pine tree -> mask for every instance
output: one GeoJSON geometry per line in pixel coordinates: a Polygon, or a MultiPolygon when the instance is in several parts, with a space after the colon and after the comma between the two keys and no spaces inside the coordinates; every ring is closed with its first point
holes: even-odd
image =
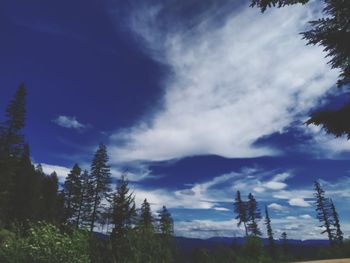
{"type": "Polygon", "coordinates": [[[147,201],[147,199],[144,199],[144,201],[141,206],[140,216],[138,224],[139,228],[143,230],[154,230],[153,227],[154,218],[153,218],[150,205],[147,201]]]}
{"type": "Polygon", "coordinates": [[[91,218],[90,227],[90,231],[92,232],[94,228],[95,224],[99,217],[101,213],[101,201],[106,200],[110,197],[111,188],[110,190],[111,178],[110,168],[108,164],[108,159],[107,150],[105,145],[101,143],[99,147],[94,156],[91,166],[91,181],[93,185],[93,202],[91,218]]]}
{"type": "Polygon", "coordinates": [[[168,237],[172,236],[174,232],[174,225],[173,220],[170,213],[167,209],[166,206],[163,206],[158,215],[159,217],[159,229],[161,234],[168,237]]]}
{"type": "Polygon", "coordinates": [[[237,192],[234,204],[234,212],[238,215],[234,218],[237,219],[238,219],[238,221],[237,226],[240,227],[242,223],[243,223],[245,230],[246,237],[248,235],[247,224],[246,226],[247,220],[247,206],[245,202],[243,200],[242,202],[240,191],[237,191],[237,192]]]}
{"type": "Polygon", "coordinates": [[[331,210],[330,200],[325,197],[325,192],[318,181],[314,181],[314,188],[315,192],[314,196],[316,197],[316,206],[317,218],[321,223],[320,227],[325,229],[320,233],[322,234],[327,233],[328,237],[330,243],[332,243],[334,238],[334,233],[333,235],[334,230],[332,227],[331,210]]]}
{"type": "Polygon", "coordinates": [[[282,242],[282,244],[283,252],[285,256],[288,255],[288,241],[287,234],[286,232],[282,232],[280,239],[282,242]]]}
{"type": "Polygon", "coordinates": [[[92,210],[94,198],[94,190],[93,183],[91,179],[90,175],[87,170],[84,170],[84,171],[81,176],[82,190],[81,195],[82,193],[81,200],[78,216],[79,214],[79,220],[78,220],[80,227],[85,228],[90,227],[91,218],[92,214],[92,210]]]}
{"type": "Polygon", "coordinates": [[[343,232],[341,230],[339,217],[334,204],[332,200],[333,199],[330,199],[331,209],[331,211],[333,219],[333,226],[335,227],[336,231],[334,238],[334,239],[338,244],[342,244],[343,242],[343,232]]]}
{"type": "Polygon", "coordinates": [[[247,207],[248,215],[247,220],[248,218],[248,231],[254,236],[260,236],[262,235],[257,223],[261,219],[261,215],[257,205],[257,203],[254,197],[251,193],[249,193],[248,198],[248,202],[247,207]]]}
{"type": "Polygon", "coordinates": [[[266,205],[265,207],[265,223],[267,231],[268,240],[269,244],[270,254],[273,258],[275,255],[275,245],[274,241],[272,228],[271,225],[271,221],[269,215],[268,209],[266,205]]]}
{"type": "Polygon", "coordinates": [[[11,217],[13,214],[13,201],[15,185],[14,184],[14,179],[24,148],[24,137],[21,133],[25,123],[25,107],[26,89],[22,83],[15,94],[14,98],[10,102],[6,109],[5,116],[6,118],[4,122],[0,123],[0,221],[6,225],[12,222],[11,217]]]}
{"type": "Polygon", "coordinates": [[[113,227],[111,236],[112,244],[114,255],[117,259],[121,259],[120,262],[124,262],[122,259],[125,259],[129,253],[129,248],[126,240],[128,232],[131,230],[131,225],[136,215],[136,211],[133,193],[129,190],[128,182],[123,174],[122,175],[116,187],[116,192],[113,197],[112,206],[112,223],[113,227]]]}
{"type": "Polygon", "coordinates": [[[64,185],[65,203],[65,211],[66,209],[65,215],[68,221],[77,226],[79,225],[80,216],[79,215],[80,208],[81,204],[82,194],[82,186],[81,169],[78,164],[75,164],[70,172],[66,178],[64,185]]]}

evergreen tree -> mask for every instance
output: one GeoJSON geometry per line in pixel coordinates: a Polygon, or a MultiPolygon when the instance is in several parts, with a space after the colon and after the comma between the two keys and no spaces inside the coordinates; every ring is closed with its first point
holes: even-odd
{"type": "Polygon", "coordinates": [[[42,182],[41,210],[41,214],[40,216],[41,220],[44,220],[51,223],[58,223],[59,220],[57,220],[59,217],[58,212],[59,210],[57,209],[59,205],[58,178],[56,172],[54,172],[48,176],[43,173],[42,182]]]}
{"type": "Polygon", "coordinates": [[[113,227],[111,236],[112,244],[114,255],[117,259],[122,259],[118,262],[128,262],[124,260],[130,252],[129,251],[130,247],[128,247],[127,236],[131,229],[131,225],[136,214],[136,211],[133,193],[129,190],[128,182],[123,174],[116,187],[116,192],[113,197],[112,206],[112,223],[113,227]]]}
{"type": "Polygon", "coordinates": [[[272,228],[271,225],[271,221],[269,215],[268,209],[266,205],[265,207],[265,223],[267,231],[268,240],[269,244],[270,255],[273,257],[275,256],[275,245],[274,241],[272,228]]]}
{"type": "Polygon", "coordinates": [[[15,188],[14,183],[14,177],[21,159],[24,147],[24,137],[21,133],[25,123],[25,105],[26,89],[22,83],[15,94],[14,98],[10,102],[6,109],[5,116],[6,118],[4,122],[0,123],[0,221],[6,225],[11,223],[11,217],[13,214],[13,200],[15,188]]]}
{"type": "Polygon", "coordinates": [[[80,200],[81,202],[79,207],[79,211],[78,215],[79,219],[78,221],[81,227],[85,228],[90,227],[91,217],[94,198],[94,190],[93,183],[89,174],[87,170],[84,170],[84,171],[81,176],[82,189],[81,193],[82,195],[80,200]]]}
{"type": "Polygon", "coordinates": [[[167,209],[166,206],[163,206],[158,215],[159,217],[159,229],[161,234],[168,237],[172,236],[174,232],[174,227],[173,220],[170,213],[167,209]]]}
{"type": "Polygon", "coordinates": [[[331,211],[333,219],[333,225],[335,228],[336,232],[334,238],[334,240],[338,243],[343,243],[343,232],[341,230],[339,217],[334,204],[332,200],[330,198],[331,211]]]}
{"type": "Polygon", "coordinates": [[[247,224],[247,205],[243,200],[242,202],[240,191],[237,191],[235,200],[234,205],[234,211],[237,215],[235,218],[235,219],[239,219],[238,220],[237,226],[240,227],[242,223],[243,223],[245,230],[246,237],[248,235],[247,224]]]}
{"type": "Polygon", "coordinates": [[[111,178],[110,168],[108,164],[108,159],[107,150],[105,145],[101,143],[94,156],[91,166],[91,180],[93,187],[93,198],[91,219],[90,226],[90,231],[92,232],[94,228],[95,224],[99,217],[101,213],[101,201],[106,200],[110,197],[111,188],[110,190],[111,178]]]}
{"type": "Polygon", "coordinates": [[[261,218],[261,215],[256,201],[254,197],[251,193],[249,193],[248,197],[247,210],[248,212],[247,216],[248,214],[247,220],[248,218],[248,225],[247,227],[249,232],[254,236],[260,236],[262,235],[260,230],[258,226],[258,222],[261,218]]]}
{"type": "Polygon", "coordinates": [[[68,221],[72,223],[78,227],[80,218],[79,213],[81,207],[82,191],[82,186],[81,169],[78,164],[75,164],[70,172],[66,178],[64,185],[65,203],[65,208],[66,212],[65,215],[68,221]]]}
{"type": "Polygon", "coordinates": [[[288,255],[288,241],[287,234],[286,232],[282,232],[280,239],[282,242],[282,247],[284,255],[288,255]]]}
{"type": "Polygon", "coordinates": [[[318,181],[314,181],[314,188],[315,192],[314,196],[316,197],[316,206],[317,218],[321,223],[320,227],[325,229],[320,233],[322,234],[327,233],[330,244],[332,242],[334,238],[334,233],[333,235],[334,230],[332,227],[331,211],[331,207],[330,200],[325,197],[325,192],[318,181]]]}
{"type": "Polygon", "coordinates": [[[24,223],[28,219],[33,219],[33,215],[35,215],[35,207],[33,206],[34,202],[38,202],[39,196],[36,189],[37,185],[35,182],[35,170],[30,159],[30,154],[29,145],[25,144],[23,152],[13,179],[14,185],[13,183],[12,206],[12,211],[11,215],[12,219],[19,221],[20,223],[24,223]]]}
{"type": "Polygon", "coordinates": [[[144,201],[141,206],[140,216],[138,224],[139,228],[143,230],[154,230],[153,225],[154,219],[151,212],[151,208],[149,202],[148,204],[147,199],[144,199],[144,201]]]}

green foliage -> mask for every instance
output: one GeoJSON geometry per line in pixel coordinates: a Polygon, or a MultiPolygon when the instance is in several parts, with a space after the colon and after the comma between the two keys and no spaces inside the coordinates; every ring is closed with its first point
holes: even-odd
{"type": "Polygon", "coordinates": [[[246,237],[248,235],[247,224],[248,219],[247,210],[247,203],[243,201],[242,202],[240,191],[237,191],[235,200],[234,205],[234,211],[236,214],[235,220],[236,218],[238,221],[237,226],[240,227],[242,223],[243,223],[245,230],[246,237]]]}
{"type": "Polygon", "coordinates": [[[250,192],[248,196],[247,210],[248,214],[247,213],[248,225],[248,232],[253,235],[256,236],[261,236],[262,234],[258,226],[258,222],[261,218],[260,210],[259,210],[256,199],[254,197],[250,192]]]}
{"type": "Polygon", "coordinates": [[[85,232],[75,231],[70,235],[63,233],[56,227],[52,225],[44,223],[39,223],[28,230],[27,236],[23,237],[18,236],[9,238],[1,243],[0,252],[0,262],[7,263],[17,263],[21,262],[34,263],[60,263],[64,262],[77,263],[90,263],[90,258],[88,254],[89,248],[88,237],[85,232]]]}

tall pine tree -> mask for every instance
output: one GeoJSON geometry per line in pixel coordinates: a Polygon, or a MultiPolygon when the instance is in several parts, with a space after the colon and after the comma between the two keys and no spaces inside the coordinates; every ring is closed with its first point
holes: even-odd
{"type": "Polygon", "coordinates": [[[158,212],[159,222],[159,230],[161,234],[161,235],[169,237],[173,235],[174,231],[174,225],[173,220],[170,213],[166,207],[167,206],[163,206],[161,210],[158,212]]]}
{"type": "Polygon", "coordinates": [[[325,197],[325,192],[318,181],[314,181],[314,191],[315,191],[314,195],[316,199],[316,206],[317,218],[321,223],[320,227],[325,229],[320,233],[322,234],[327,233],[328,238],[330,243],[332,243],[334,238],[334,228],[332,228],[333,223],[332,220],[331,207],[330,200],[325,197]]]}
{"type": "Polygon", "coordinates": [[[113,227],[111,236],[113,251],[114,249],[114,256],[117,258],[124,258],[128,255],[127,239],[127,235],[131,228],[134,219],[136,215],[136,210],[133,193],[129,190],[128,182],[123,174],[122,175],[116,187],[116,192],[113,197],[112,206],[112,223],[113,227]]]}
{"type": "Polygon", "coordinates": [[[267,231],[268,240],[269,244],[269,248],[270,254],[273,258],[275,255],[275,245],[273,235],[273,231],[271,225],[271,221],[269,215],[268,209],[266,205],[265,208],[265,223],[267,231]]]}
{"type": "Polygon", "coordinates": [[[242,202],[240,191],[237,191],[235,200],[234,205],[234,212],[238,215],[234,218],[238,220],[237,226],[240,227],[242,223],[243,223],[245,230],[246,237],[248,235],[247,222],[247,205],[243,200],[242,202]]]}
{"type": "Polygon", "coordinates": [[[138,223],[139,228],[142,230],[154,230],[153,224],[154,222],[154,218],[153,218],[150,205],[146,198],[144,201],[141,206],[139,222],[138,223]]]}
{"type": "Polygon", "coordinates": [[[247,208],[248,214],[248,230],[252,236],[260,236],[262,235],[260,230],[258,226],[258,222],[261,218],[261,216],[260,211],[257,205],[257,203],[254,197],[251,193],[249,193],[248,198],[247,208]]]}
{"type": "Polygon", "coordinates": [[[337,244],[342,244],[343,242],[343,232],[341,230],[340,222],[338,213],[337,212],[334,204],[332,200],[333,199],[330,199],[331,211],[333,219],[333,225],[336,231],[334,238],[335,242],[339,243],[337,244]]]}
{"type": "Polygon", "coordinates": [[[11,217],[13,214],[12,200],[14,197],[15,192],[14,179],[15,175],[24,150],[24,136],[21,134],[25,124],[25,117],[26,113],[25,106],[26,90],[23,84],[21,84],[16,92],[14,97],[10,102],[6,109],[5,114],[6,120],[0,124],[0,221],[7,226],[11,221],[11,217]]]}
{"type": "Polygon", "coordinates": [[[108,164],[109,156],[108,158],[107,150],[105,145],[101,143],[98,148],[96,152],[92,161],[91,168],[91,172],[90,174],[93,187],[93,198],[91,219],[90,226],[90,231],[92,232],[98,219],[102,212],[101,202],[108,199],[110,197],[111,187],[110,189],[111,180],[111,176],[110,167],[108,164]]]}
{"type": "Polygon", "coordinates": [[[75,164],[70,172],[66,178],[64,185],[65,201],[65,211],[66,209],[65,215],[67,220],[76,226],[80,225],[79,224],[80,217],[79,215],[81,206],[82,198],[82,180],[81,169],[78,164],[75,164]]]}

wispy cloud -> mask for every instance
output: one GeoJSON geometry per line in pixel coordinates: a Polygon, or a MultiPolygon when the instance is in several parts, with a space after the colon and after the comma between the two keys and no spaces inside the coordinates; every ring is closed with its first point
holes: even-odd
{"type": "Polygon", "coordinates": [[[59,116],[55,119],[52,121],[54,122],[58,125],[65,128],[78,129],[83,129],[87,127],[87,125],[85,125],[79,122],[76,118],[77,117],[71,116],[66,116],[62,115],[60,116],[59,116]]]}
{"type": "Polygon", "coordinates": [[[144,39],[145,45],[151,49],[150,54],[153,58],[169,66],[173,74],[163,81],[165,90],[161,108],[155,110],[151,118],[142,120],[128,129],[114,134],[111,152],[114,161],[153,160],[164,160],[194,155],[213,154],[229,157],[249,157],[276,154],[270,148],[258,148],[251,146],[258,138],[281,130],[292,123],[296,118],[307,114],[309,110],[319,103],[320,99],[336,80],[337,72],[330,70],[320,47],[308,46],[300,39],[299,35],[307,21],[312,19],[313,9],[297,6],[271,11],[262,16],[257,9],[244,8],[239,12],[227,16],[224,23],[218,27],[214,27],[210,16],[205,17],[200,23],[188,30],[177,29],[167,32],[156,27],[162,8],[151,6],[131,13],[131,26],[136,35],[144,39]]]}

